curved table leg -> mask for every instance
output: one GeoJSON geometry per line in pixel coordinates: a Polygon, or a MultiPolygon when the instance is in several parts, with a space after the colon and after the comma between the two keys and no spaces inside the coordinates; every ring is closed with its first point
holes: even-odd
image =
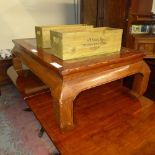
{"type": "Polygon", "coordinates": [[[145,92],[147,88],[150,74],[150,70],[147,64],[143,61],[142,67],[140,71],[138,72],[140,73],[135,74],[135,77],[134,78],[132,90],[138,94],[139,95],[143,95],[145,92]]]}
{"type": "Polygon", "coordinates": [[[19,57],[18,57],[14,55],[13,56],[13,60],[12,58],[13,62],[13,66],[15,70],[19,76],[23,76],[23,71],[22,62],[19,57]]]}
{"type": "Polygon", "coordinates": [[[51,91],[53,98],[53,103],[54,113],[56,117],[57,123],[58,121],[59,126],[62,130],[63,131],[69,130],[73,128],[74,127],[73,120],[73,102],[76,96],[76,95],[73,90],[72,90],[69,88],[65,86],[62,86],[60,90],[60,87],[54,88],[56,89],[51,89],[51,91]]]}

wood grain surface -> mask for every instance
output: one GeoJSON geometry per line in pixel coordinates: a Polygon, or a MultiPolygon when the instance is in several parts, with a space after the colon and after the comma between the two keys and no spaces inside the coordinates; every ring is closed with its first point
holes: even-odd
{"type": "Polygon", "coordinates": [[[151,155],[155,154],[155,104],[150,100],[142,96],[138,98],[132,95],[128,89],[122,87],[119,82],[114,82],[108,84],[85,91],[80,94],[74,102],[74,112],[76,128],[74,130],[64,133],[60,131],[55,122],[52,114],[53,108],[53,103],[50,93],[43,94],[34,98],[28,99],[27,102],[40,122],[51,139],[57,147],[62,155],[127,155],[151,155]]]}

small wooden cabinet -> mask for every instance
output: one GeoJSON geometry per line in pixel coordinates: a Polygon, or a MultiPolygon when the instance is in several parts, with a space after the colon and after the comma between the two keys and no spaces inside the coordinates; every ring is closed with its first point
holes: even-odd
{"type": "Polygon", "coordinates": [[[139,51],[144,51],[146,55],[145,58],[155,58],[155,36],[147,35],[148,36],[143,35],[141,36],[135,36],[134,47],[136,49],[141,50],[139,51]]]}
{"type": "Polygon", "coordinates": [[[0,85],[5,84],[9,82],[9,79],[7,75],[7,70],[12,64],[12,59],[11,58],[9,59],[1,59],[0,57],[0,85]]]}
{"type": "Polygon", "coordinates": [[[155,100],[155,94],[154,96],[155,88],[155,36],[151,35],[138,35],[134,36],[134,48],[141,51],[144,51],[145,55],[145,60],[148,65],[149,66],[151,71],[149,81],[147,90],[145,94],[145,96],[146,96],[154,100],[155,100]]]}
{"type": "Polygon", "coordinates": [[[140,49],[145,50],[143,49],[149,50],[149,52],[153,50],[153,46],[155,38],[155,34],[154,30],[155,26],[155,15],[151,13],[147,14],[129,14],[127,30],[126,37],[126,47],[140,49]],[[144,47],[145,45],[145,49],[144,47]]]}
{"type": "Polygon", "coordinates": [[[145,55],[145,60],[148,65],[149,66],[151,71],[149,81],[147,90],[145,94],[145,96],[146,96],[154,100],[155,100],[155,94],[154,96],[155,88],[155,70],[154,72],[155,68],[155,36],[151,35],[137,35],[135,36],[134,37],[134,48],[141,51],[144,51],[145,55]]]}

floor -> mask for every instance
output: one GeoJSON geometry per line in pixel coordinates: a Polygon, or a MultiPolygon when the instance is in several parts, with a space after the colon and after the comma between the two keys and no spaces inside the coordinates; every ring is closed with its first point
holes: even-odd
{"type": "Polygon", "coordinates": [[[12,85],[4,85],[6,86],[1,86],[2,93],[0,97],[0,155],[50,155],[56,151],[56,150],[53,144],[49,138],[45,133],[42,138],[38,138],[38,133],[40,128],[40,124],[39,123],[32,112],[27,112],[23,111],[27,106],[24,101],[21,97],[16,88],[12,85]]]}

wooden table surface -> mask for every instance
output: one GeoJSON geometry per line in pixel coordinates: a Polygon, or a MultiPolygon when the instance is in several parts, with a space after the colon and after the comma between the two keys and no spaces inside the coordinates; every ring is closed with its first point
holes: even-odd
{"type": "Polygon", "coordinates": [[[28,105],[29,105],[51,139],[56,146],[59,151],[62,155],[155,155],[155,104],[150,100],[142,96],[136,97],[131,94],[129,90],[123,87],[117,82],[112,82],[80,93],[74,102],[74,106],[75,122],[76,128],[68,132],[62,133],[59,129],[52,114],[53,109],[53,105],[52,98],[50,93],[46,93],[27,100],[28,105]]]}
{"type": "Polygon", "coordinates": [[[17,49],[23,49],[25,53],[28,53],[32,57],[43,63],[47,65],[61,75],[65,75],[68,74],[82,71],[94,68],[103,67],[109,66],[107,67],[109,68],[113,68],[119,63],[127,64],[135,62],[141,58],[143,58],[144,54],[143,53],[138,51],[125,48],[121,50],[120,54],[106,55],[101,55],[84,58],[68,60],[62,60],[50,54],[50,49],[41,49],[37,48],[35,39],[16,39],[18,40],[13,40],[14,44],[16,45],[14,51],[13,49],[14,53],[17,49]],[[63,67],[57,68],[49,64],[53,62],[57,62],[56,63],[61,65],[63,67]]]}
{"type": "MultiPolygon", "coordinates": [[[[133,74],[136,74],[135,79],[133,85],[133,91],[142,96],[146,90],[150,72],[149,68],[143,60],[144,54],[140,52],[134,50],[128,49],[121,49],[120,54],[107,56],[106,55],[94,56],[86,58],[70,60],[64,61],[59,59],[52,55],[48,54],[51,49],[37,49],[35,39],[20,39],[18,40],[13,40],[15,46],[13,50],[13,54],[15,55],[15,60],[21,61],[27,65],[32,71],[35,74],[48,86],[51,88],[51,93],[53,97],[53,106],[55,117],[59,126],[62,130],[66,130],[74,128],[73,115],[73,102],[76,97],[79,93],[83,91],[106,83],[120,79],[133,74]]],[[[20,68],[17,68],[18,73],[20,73],[20,68]]]]}

